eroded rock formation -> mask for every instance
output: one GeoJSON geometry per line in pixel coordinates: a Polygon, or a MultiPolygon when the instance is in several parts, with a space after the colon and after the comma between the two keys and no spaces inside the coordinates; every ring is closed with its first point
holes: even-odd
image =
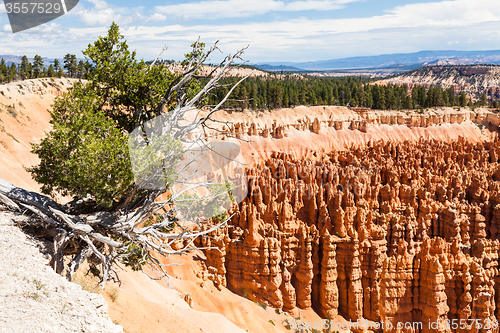
{"type": "MultiPolygon", "coordinates": [[[[498,332],[498,329],[477,329],[471,326],[456,330],[447,329],[447,320],[480,319],[483,324],[500,316],[500,277],[498,263],[500,247],[500,142],[472,143],[463,139],[451,142],[422,139],[416,142],[375,142],[367,147],[326,153],[321,160],[297,159],[287,153],[274,153],[264,164],[248,170],[248,196],[235,210],[229,226],[202,241],[204,246],[218,246],[223,252],[208,251],[207,266],[214,281],[243,296],[288,311],[298,308],[314,308],[324,317],[340,314],[352,320],[363,318],[379,322],[423,322],[423,329],[419,332],[498,332]],[[430,328],[429,321],[437,325],[430,328]]],[[[400,332],[418,331],[404,329],[400,332]]]]}
{"type": "Polygon", "coordinates": [[[455,110],[446,112],[433,114],[412,112],[405,113],[396,111],[375,111],[370,109],[354,108],[351,109],[339,107],[314,107],[314,109],[323,108],[320,113],[315,110],[314,113],[302,116],[297,116],[291,119],[287,118],[286,122],[274,120],[271,124],[261,124],[253,119],[246,121],[237,121],[227,126],[224,130],[238,138],[247,135],[277,138],[282,139],[292,129],[303,131],[307,130],[318,135],[322,129],[334,128],[336,130],[348,129],[353,130],[358,130],[366,134],[371,126],[386,125],[404,125],[410,127],[428,127],[433,125],[450,124],[459,124],[476,118],[476,114],[468,110],[460,111],[455,110]],[[340,117],[339,111],[344,112],[340,117]]]}

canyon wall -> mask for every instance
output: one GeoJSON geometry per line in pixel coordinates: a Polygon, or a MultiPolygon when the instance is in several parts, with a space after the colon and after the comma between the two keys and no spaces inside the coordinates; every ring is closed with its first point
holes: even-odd
{"type": "Polygon", "coordinates": [[[366,319],[370,321],[391,323],[422,322],[422,329],[405,328],[397,330],[386,326],[380,332],[499,332],[492,324],[500,315],[500,276],[498,268],[498,254],[500,250],[500,147],[498,139],[481,130],[471,120],[485,121],[488,115],[452,111],[431,115],[332,109],[313,113],[280,122],[279,113],[271,125],[265,123],[268,119],[247,120],[225,128],[248,142],[240,143],[243,153],[254,158],[247,161],[248,197],[234,209],[230,224],[201,241],[202,246],[217,246],[221,251],[207,251],[207,268],[213,281],[241,295],[286,311],[312,308],[325,318],[339,314],[351,320],[366,319]],[[447,326],[454,320],[468,324],[456,330],[447,326]],[[339,117],[329,117],[335,111],[342,111],[339,117]]]}
{"type": "Polygon", "coordinates": [[[62,95],[77,80],[65,78],[57,79],[49,78],[26,80],[0,85],[0,177],[9,181],[18,186],[31,190],[39,191],[40,185],[36,183],[25,169],[39,163],[37,156],[31,153],[31,142],[37,142],[44,137],[44,132],[51,130],[49,111],[56,97],[62,95]]]}
{"type": "Polygon", "coordinates": [[[278,109],[271,112],[255,111],[235,112],[221,111],[215,114],[216,120],[228,122],[226,125],[215,123],[209,125],[228,133],[220,139],[230,141],[240,145],[245,163],[254,166],[269,159],[273,152],[286,152],[296,158],[319,159],[325,152],[344,150],[354,147],[362,147],[379,140],[396,142],[408,140],[417,141],[422,137],[444,141],[451,141],[463,137],[472,142],[480,142],[491,139],[488,131],[481,131],[476,123],[487,124],[497,116],[482,109],[473,112],[465,108],[458,110],[451,108],[432,109],[425,113],[394,111],[377,111],[362,109],[351,109],[346,107],[324,106],[306,107],[302,106],[291,109],[278,109]]]}

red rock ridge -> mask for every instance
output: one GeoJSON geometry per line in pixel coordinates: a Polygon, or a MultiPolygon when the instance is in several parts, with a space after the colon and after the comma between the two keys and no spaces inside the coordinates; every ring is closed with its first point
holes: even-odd
{"type": "Polygon", "coordinates": [[[293,109],[284,109],[274,110],[270,113],[253,111],[237,112],[222,111],[215,114],[216,120],[228,122],[225,126],[219,123],[210,124],[228,133],[227,137],[221,138],[241,145],[244,162],[253,166],[268,160],[273,152],[286,152],[298,159],[303,158],[321,160],[324,153],[369,145],[375,141],[381,140],[397,142],[406,140],[417,141],[422,137],[447,141],[457,140],[461,136],[472,142],[480,142],[491,139],[485,136],[474,122],[486,124],[491,120],[493,124],[500,123],[491,113],[475,113],[467,109],[458,110],[450,108],[431,110],[423,114],[415,112],[383,111],[356,111],[343,107],[327,106],[305,107],[301,106],[293,109]],[[237,139],[229,138],[234,135],[237,139]]]}

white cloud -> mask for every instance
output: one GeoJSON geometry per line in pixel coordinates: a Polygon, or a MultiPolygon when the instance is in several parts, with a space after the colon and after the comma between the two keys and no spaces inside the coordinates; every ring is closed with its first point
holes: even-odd
{"type": "Polygon", "coordinates": [[[243,39],[256,40],[267,35],[294,39],[314,36],[371,31],[382,29],[393,29],[427,27],[463,27],[480,23],[500,21],[500,2],[496,0],[477,0],[473,2],[466,0],[456,0],[437,3],[414,4],[398,7],[384,15],[365,18],[333,19],[322,19],[318,20],[305,18],[270,22],[248,23],[221,25],[202,25],[186,27],[179,25],[151,29],[157,33],[164,29],[168,30],[199,31],[205,35],[227,37],[239,37],[243,39]]]}
{"type": "Polygon", "coordinates": [[[343,8],[346,3],[358,1],[360,0],[311,0],[293,1],[289,2],[273,0],[255,0],[251,1],[241,0],[206,0],[204,1],[174,5],[160,6],[156,6],[155,10],[161,13],[185,19],[187,17],[194,19],[204,18],[205,19],[214,19],[236,17],[248,17],[256,15],[261,15],[270,12],[282,12],[316,10],[325,11],[343,8]]]}
{"type": "Polygon", "coordinates": [[[87,0],[94,5],[92,8],[86,8],[81,2],[74,12],[73,10],[68,14],[78,16],[81,22],[87,27],[100,26],[109,26],[114,21],[121,25],[125,25],[137,20],[144,18],[136,8],[119,7],[111,5],[105,1],[101,0],[87,0]]]}
{"type": "MultiPolygon", "coordinates": [[[[496,49],[500,43],[500,4],[497,0],[459,0],[405,5],[396,7],[382,15],[364,18],[328,19],[303,18],[277,20],[270,22],[254,22],[245,19],[238,23],[227,24],[222,20],[213,24],[186,24],[180,20],[163,26],[151,26],[150,22],[164,22],[170,13],[149,13],[143,8],[125,8],[113,6],[102,0],[92,0],[92,6],[84,7],[83,0],[70,14],[85,22],[86,28],[48,27],[43,30],[32,29],[17,35],[10,32],[0,32],[0,44],[3,52],[27,54],[39,49],[47,50],[47,56],[60,56],[68,52],[78,54],[99,35],[105,34],[112,20],[116,20],[132,49],[137,49],[139,56],[148,59],[155,58],[166,42],[169,48],[164,57],[171,59],[181,59],[191,43],[200,36],[208,45],[219,38],[224,43],[223,50],[232,51],[250,44],[247,54],[250,61],[302,61],[328,59],[357,55],[368,55],[401,52],[412,52],[424,49],[456,48],[461,49],[496,49]]],[[[250,6],[240,2],[237,11],[240,15],[270,10],[262,7],[266,4],[274,6],[281,1],[257,0],[250,6]]],[[[312,8],[318,1],[287,1],[288,11],[306,5],[312,8]]],[[[225,2],[236,3],[235,0],[222,1],[204,1],[211,4],[225,2]]],[[[330,2],[338,6],[352,0],[330,2]]],[[[203,12],[203,8],[195,13],[203,12]]]]}
{"type": "Polygon", "coordinates": [[[82,57],[81,51],[85,49],[89,43],[95,40],[97,36],[105,34],[108,28],[91,28],[69,29],[60,26],[60,24],[52,23],[43,25],[18,33],[13,34],[9,25],[5,26],[5,32],[0,32],[0,44],[2,45],[0,53],[21,55],[25,54],[31,57],[38,53],[45,57],[56,57],[60,58],[67,53],[72,53],[77,55],[77,57],[82,57]]]}
{"type": "MultiPolygon", "coordinates": [[[[290,20],[282,22],[269,22],[265,24],[272,28],[283,24],[287,28],[278,30],[298,32],[303,29],[307,31],[318,30],[318,26],[324,26],[325,30],[334,33],[339,33],[371,30],[376,29],[427,26],[459,26],[500,20],[500,2],[496,0],[451,0],[438,2],[410,4],[396,7],[383,15],[363,18],[307,20],[307,24],[297,26],[297,20],[290,20]]],[[[166,15],[173,15],[183,20],[200,18],[215,19],[234,17],[246,17],[264,14],[273,11],[293,11],[300,12],[308,10],[320,10],[325,11],[339,8],[346,3],[359,0],[311,0],[287,2],[272,0],[255,0],[251,2],[238,0],[208,0],[200,2],[166,6],[160,6],[154,7],[157,11],[166,15]]],[[[233,29],[233,25],[224,25],[228,29],[233,29]]]]}
{"type": "MultiPolygon", "coordinates": [[[[495,42],[500,44],[500,37],[496,32],[500,26],[500,3],[496,0],[457,0],[432,3],[411,4],[397,7],[385,14],[366,18],[330,19],[316,19],[306,18],[268,22],[254,22],[246,23],[185,26],[181,23],[162,27],[135,27],[126,31],[127,37],[139,44],[147,41],[175,43],[182,41],[194,41],[200,34],[204,40],[215,40],[220,39],[232,48],[238,48],[249,44],[251,56],[259,58],[268,57],[278,60],[313,60],[337,58],[346,56],[400,52],[412,52],[424,49],[441,49],[447,45],[465,49],[496,49],[495,42]],[[479,38],[471,39],[473,35],[479,38]],[[491,40],[487,45],[485,40],[491,40]]],[[[247,13],[247,7],[242,6],[240,13],[247,13]]]]}
{"type": "Polygon", "coordinates": [[[101,0],[87,0],[90,2],[94,4],[94,9],[97,10],[104,10],[109,8],[109,4],[105,1],[101,0]]]}
{"type": "Polygon", "coordinates": [[[57,23],[47,23],[42,25],[35,27],[30,30],[30,33],[35,34],[52,34],[57,33],[58,35],[61,30],[61,25],[57,23]]]}
{"type": "Polygon", "coordinates": [[[453,1],[446,1],[431,3],[407,4],[409,5],[399,6],[390,11],[388,15],[381,17],[391,22],[393,26],[459,26],[500,20],[500,2],[493,0],[477,0],[473,1],[467,0],[455,0],[453,1]]]}
{"type": "Polygon", "coordinates": [[[167,19],[165,15],[158,13],[156,13],[150,16],[145,19],[145,22],[155,22],[166,21],[166,19],[167,19]]]}
{"type": "Polygon", "coordinates": [[[100,11],[90,10],[82,10],[77,13],[79,15],[81,22],[88,26],[98,26],[107,25],[113,21],[121,21],[121,15],[115,13],[112,9],[108,8],[109,9],[98,10],[100,11]]]}

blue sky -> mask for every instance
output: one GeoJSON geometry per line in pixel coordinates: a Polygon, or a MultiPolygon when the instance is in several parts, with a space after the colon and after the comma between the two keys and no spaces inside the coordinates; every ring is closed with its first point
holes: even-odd
{"type": "MultiPolygon", "coordinates": [[[[105,34],[112,20],[119,24],[132,49],[136,49],[140,58],[154,59],[166,44],[169,49],[162,55],[164,59],[180,60],[188,50],[190,44],[199,37],[209,45],[219,39],[222,52],[229,53],[247,45],[246,59],[253,63],[285,61],[293,62],[321,60],[392,53],[407,53],[425,50],[489,50],[500,49],[500,0],[452,0],[446,1],[406,0],[295,0],[291,1],[269,0],[207,0],[181,1],[81,0],[74,9],[62,17],[36,28],[13,34],[3,4],[0,0],[0,54],[27,55],[31,57],[37,54],[47,57],[60,57],[69,52],[82,57],[81,51],[99,35],[105,34]]],[[[211,60],[215,62],[220,59],[215,55],[211,60]]]]}

